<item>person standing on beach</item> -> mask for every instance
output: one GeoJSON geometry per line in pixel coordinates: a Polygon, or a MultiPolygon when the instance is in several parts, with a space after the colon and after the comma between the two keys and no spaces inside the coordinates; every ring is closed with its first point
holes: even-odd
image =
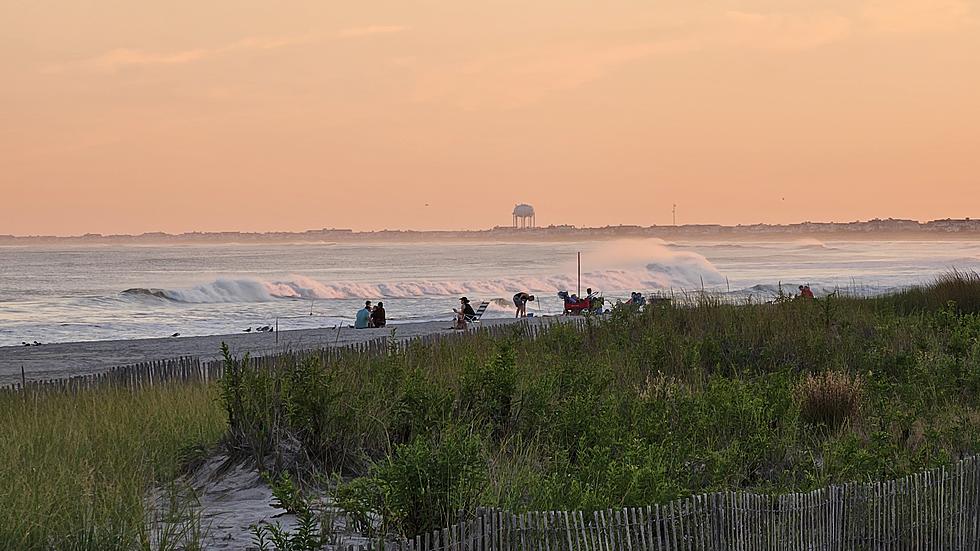
{"type": "Polygon", "coordinates": [[[355,329],[362,329],[370,327],[371,309],[371,301],[367,300],[365,304],[364,308],[359,310],[356,315],[354,326],[355,329]]]}
{"type": "Polygon", "coordinates": [[[525,292],[519,292],[514,295],[513,300],[516,307],[516,313],[515,318],[526,317],[526,305],[528,301],[534,301],[536,297],[525,292]]]}

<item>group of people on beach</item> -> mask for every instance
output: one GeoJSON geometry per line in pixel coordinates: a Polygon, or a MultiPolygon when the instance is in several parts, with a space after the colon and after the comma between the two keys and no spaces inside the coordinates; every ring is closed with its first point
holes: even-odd
{"type": "Polygon", "coordinates": [[[566,303],[571,304],[578,304],[586,300],[591,300],[596,297],[596,293],[590,288],[586,288],[586,296],[583,298],[574,293],[569,294],[566,292],[560,292],[559,297],[563,299],[566,303]]]}
{"type": "MultiPolygon", "coordinates": [[[[357,312],[353,327],[357,329],[374,328],[381,328],[386,326],[386,314],[383,303],[379,301],[374,307],[371,301],[367,300],[364,307],[357,312]]],[[[478,316],[466,296],[459,298],[460,306],[454,309],[454,329],[466,329],[467,323],[477,320],[478,316]]],[[[515,318],[527,317],[527,303],[537,300],[533,294],[521,291],[513,295],[513,302],[516,309],[515,318]]],[[[642,293],[634,292],[626,303],[634,305],[644,305],[646,300],[642,293]]],[[[814,295],[809,285],[800,285],[798,297],[806,299],[813,299],[814,295]]],[[[584,299],[565,293],[566,312],[569,304],[577,304],[584,299]]],[[[595,294],[590,287],[585,300],[590,300],[594,298],[595,294]]]]}
{"type": "Polygon", "coordinates": [[[386,324],[386,313],[384,307],[383,302],[379,301],[373,308],[371,300],[365,300],[365,306],[356,313],[354,327],[355,329],[378,328],[383,328],[386,324]]]}
{"type": "MultiPolygon", "coordinates": [[[[372,302],[366,299],[364,307],[356,313],[353,329],[379,328],[386,326],[386,314],[382,301],[372,307],[372,302]]],[[[454,328],[465,329],[468,323],[476,320],[478,316],[467,297],[463,296],[460,300],[460,307],[452,309],[455,315],[454,328]]],[[[515,317],[526,317],[527,302],[536,301],[535,296],[526,292],[519,292],[514,295],[513,299],[516,309],[515,317]]]]}

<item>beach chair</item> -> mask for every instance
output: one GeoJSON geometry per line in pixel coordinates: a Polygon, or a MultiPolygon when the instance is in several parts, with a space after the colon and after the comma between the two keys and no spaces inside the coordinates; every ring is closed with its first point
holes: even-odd
{"type": "Polygon", "coordinates": [[[486,302],[482,302],[476,310],[474,315],[466,315],[466,321],[472,323],[476,323],[480,322],[480,319],[487,309],[490,303],[485,301],[486,302]]]}

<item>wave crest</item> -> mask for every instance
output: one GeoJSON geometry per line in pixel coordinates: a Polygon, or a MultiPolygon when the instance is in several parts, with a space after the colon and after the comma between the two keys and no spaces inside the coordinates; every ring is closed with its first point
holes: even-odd
{"type": "MultiPolygon", "coordinates": [[[[551,276],[510,277],[469,281],[420,280],[373,283],[340,282],[326,283],[300,275],[293,275],[281,280],[267,281],[255,279],[218,279],[212,282],[184,289],[128,289],[122,293],[131,297],[161,299],[185,303],[210,303],[265,302],[284,299],[301,299],[412,298],[472,295],[491,297],[509,297],[517,291],[548,293],[576,288],[578,283],[575,275],[560,274],[551,276]]],[[[582,273],[582,286],[605,291],[647,291],[657,289],[691,289],[706,285],[717,285],[725,282],[724,276],[702,255],[687,251],[672,251],[658,243],[643,251],[644,262],[609,262],[608,264],[627,264],[627,268],[582,273]]]]}

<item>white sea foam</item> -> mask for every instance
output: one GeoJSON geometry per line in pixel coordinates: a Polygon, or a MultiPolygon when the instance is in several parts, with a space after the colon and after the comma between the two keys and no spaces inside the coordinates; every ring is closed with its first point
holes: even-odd
{"type": "MultiPolygon", "coordinates": [[[[290,299],[412,298],[457,296],[469,294],[496,297],[508,297],[518,290],[546,293],[578,288],[577,276],[572,268],[567,273],[547,276],[516,277],[455,281],[429,279],[383,282],[323,282],[299,274],[276,280],[242,279],[222,279],[185,289],[130,289],[125,293],[143,297],[162,298],[185,303],[246,303],[290,299]]],[[[659,239],[618,243],[588,258],[589,265],[615,266],[617,268],[582,272],[582,286],[609,291],[668,289],[693,289],[705,285],[717,285],[725,282],[724,276],[703,256],[694,252],[670,250],[659,239]]]]}

